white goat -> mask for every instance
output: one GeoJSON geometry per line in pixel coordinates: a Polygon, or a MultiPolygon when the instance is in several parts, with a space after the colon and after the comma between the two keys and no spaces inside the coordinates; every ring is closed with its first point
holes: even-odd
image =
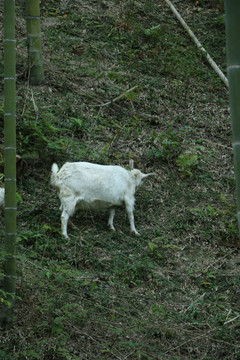
{"type": "Polygon", "coordinates": [[[59,171],[57,164],[52,164],[51,183],[54,187],[59,188],[59,196],[61,203],[60,209],[62,212],[61,217],[62,233],[65,238],[68,238],[67,229],[68,218],[74,214],[75,208],[86,209],[96,209],[110,208],[110,214],[108,224],[112,230],[115,230],[113,223],[115,212],[115,206],[125,205],[129,220],[131,231],[139,236],[134,224],[134,217],[133,213],[135,200],[134,196],[136,188],[140,185],[143,179],[154,173],[144,174],[136,169],[129,171],[119,166],[105,165],[101,165],[84,162],[75,162],[71,163],[65,163],[59,171]]]}
{"type": "Polygon", "coordinates": [[[4,188],[0,188],[0,211],[3,211],[4,210],[5,198],[5,190],[4,188]]]}

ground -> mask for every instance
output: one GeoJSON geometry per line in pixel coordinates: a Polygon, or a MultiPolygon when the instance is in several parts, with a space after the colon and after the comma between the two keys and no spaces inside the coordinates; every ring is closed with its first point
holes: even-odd
{"type": "MultiPolygon", "coordinates": [[[[214,359],[238,360],[240,356],[239,339],[239,258],[234,177],[231,138],[231,127],[228,90],[193,43],[163,0],[134,1],[130,0],[87,1],[83,0],[62,1],[42,0],[41,5],[41,22],[45,84],[33,87],[28,84],[28,73],[25,22],[17,3],[16,35],[17,39],[17,129],[18,151],[27,165],[18,183],[18,235],[17,240],[18,262],[17,295],[13,328],[1,334],[0,359],[72,359],[76,360],[151,359],[171,360],[214,359]],[[136,195],[135,222],[139,237],[130,234],[128,221],[124,209],[118,209],[115,216],[116,233],[107,229],[107,212],[77,212],[69,225],[70,240],[63,239],[60,230],[60,213],[57,193],[49,185],[51,164],[56,161],[60,167],[66,161],[89,161],[104,164],[117,164],[128,168],[130,158],[142,172],[156,172],[156,177],[147,179],[136,195]]],[[[222,1],[180,0],[173,2],[188,24],[221,69],[226,75],[226,50],[222,1]]],[[[0,115],[3,120],[3,95],[0,96],[0,115]]],[[[2,247],[4,238],[2,229],[2,247]]]]}

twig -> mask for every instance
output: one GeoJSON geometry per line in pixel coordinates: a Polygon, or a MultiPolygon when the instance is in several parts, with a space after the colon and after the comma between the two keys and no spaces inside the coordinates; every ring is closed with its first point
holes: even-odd
{"type": "MultiPolygon", "coordinates": [[[[216,342],[222,343],[226,345],[228,345],[235,348],[239,348],[240,346],[239,344],[235,344],[228,342],[224,340],[218,339],[216,339],[212,337],[211,337],[207,339],[210,339],[216,342]]],[[[227,358],[230,359],[230,358],[231,357],[227,358]]]]}
{"type": "Polygon", "coordinates": [[[123,97],[128,93],[132,91],[140,85],[135,85],[135,86],[128,90],[123,93],[117,97],[112,100],[109,101],[103,104],[90,105],[90,106],[95,107],[102,107],[107,106],[119,100],[123,97]]]}
{"type": "Polygon", "coordinates": [[[198,301],[203,299],[206,293],[207,292],[204,293],[201,295],[190,304],[185,311],[185,314],[192,306],[192,305],[197,303],[198,301]]]}
{"type": "Polygon", "coordinates": [[[206,50],[199,41],[188,25],[186,23],[179,13],[173,5],[170,0],[165,0],[174,14],[185,29],[194,42],[197,46],[199,50],[203,52],[206,56],[206,58],[211,66],[214,70],[216,72],[227,87],[229,86],[228,80],[214,61],[211,57],[207,52],[206,50]]]}
{"type": "MultiPolygon", "coordinates": [[[[68,325],[74,328],[75,328],[76,331],[80,334],[87,337],[87,338],[92,340],[93,342],[97,343],[101,342],[97,340],[92,337],[92,336],[85,332],[81,330],[79,330],[77,326],[73,325],[69,322],[67,320],[68,325]]],[[[119,356],[115,354],[108,348],[104,345],[103,345],[105,349],[106,349],[110,352],[113,357],[119,360],[122,360],[119,356]]]]}
{"type": "MultiPolygon", "coordinates": [[[[35,102],[34,95],[32,89],[31,90],[29,85],[28,88],[28,89],[31,93],[31,100],[33,104],[33,106],[36,116],[36,120],[38,119],[38,115],[39,111],[38,107],[35,102]]],[[[27,101],[29,98],[29,93],[28,91],[25,95],[25,100],[22,112],[21,117],[23,117],[25,112],[27,101]]]]}
{"type": "Polygon", "coordinates": [[[210,143],[210,144],[222,147],[232,151],[232,148],[226,145],[220,144],[221,143],[212,142],[212,141],[207,139],[203,139],[203,141],[210,143]]]}
{"type": "Polygon", "coordinates": [[[224,326],[225,325],[236,320],[236,319],[240,317],[240,314],[235,317],[231,319],[224,322],[224,326]]]}
{"type": "Polygon", "coordinates": [[[33,104],[34,110],[36,114],[36,121],[38,118],[38,107],[35,102],[33,92],[31,88],[31,99],[33,104]]]}
{"type": "MultiPolygon", "coordinates": [[[[212,263],[209,264],[205,270],[201,271],[202,272],[195,277],[197,278],[201,276],[207,272],[209,268],[213,266],[224,259],[230,255],[228,253],[221,258],[216,260],[212,263]]],[[[220,262],[222,263],[216,268],[218,269],[224,265],[224,262],[220,262]]]]}
{"type": "Polygon", "coordinates": [[[121,360],[125,360],[129,357],[136,352],[136,349],[133,350],[123,357],[121,360]]]}
{"type": "Polygon", "coordinates": [[[209,330],[207,334],[205,334],[197,336],[194,338],[189,339],[181,344],[175,347],[171,348],[164,353],[165,354],[166,354],[175,350],[182,347],[183,346],[190,342],[196,341],[197,339],[202,338],[209,335],[214,329],[210,329],[212,330],[209,330]]]}

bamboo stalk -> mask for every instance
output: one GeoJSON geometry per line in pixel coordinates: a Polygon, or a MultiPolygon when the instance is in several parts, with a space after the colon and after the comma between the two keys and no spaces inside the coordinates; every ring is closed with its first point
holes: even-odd
{"type": "Polygon", "coordinates": [[[137,88],[140,85],[135,85],[135,86],[128,90],[126,90],[126,91],[115,98],[114,99],[102,104],[91,105],[89,106],[98,107],[102,107],[107,106],[114,103],[115,102],[119,100],[127,94],[137,88]]]}
{"type": "Polygon", "coordinates": [[[42,45],[40,27],[40,11],[39,0],[26,0],[26,18],[27,30],[28,44],[29,66],[29,80],[30,84],[34,85],[38,85],[44,82],[44,73],[42,59],[42,45]]]}
{"type": "Polygon", "coordinates": [[[240,235],[240,46],[239,42],[240,26],[240,0],[225,0],[226,28],[226,40],[227,50],[227,67],[229,83],[230,106],[231,112],[231,117],[233,140],[234,166],[235,172],[236,188],[238,219],[239,237],[240,235]]]}
{"type": "Polygon", "coordinates": [[[4,275],[3,288],[7,296],[7,303],[2,303],[1,320],[1,327],[4,329],[11,327],[13,320],[13,308],[15,295],[16,281],[16,101],[16,65],[15,42],[15,0],[4,0],[4,149],[4,155],[5,191],[5,250],[6,256],[4,266],[4,275]]]}
{"type": "Polygon", "coordinates": [[[229,86],[228,81],[228,80],[217,65],[212,58],[207,52],[205,48],[203,46],[199,41],[188,25],[186,23],[179,13],[173,5],[170,0],[165,0],[174,14],[185,29],[194,42],[197,46],[199,50],[203,52],[206,57],[207,60],[213,69],[218,75],[227,87],[229,86]]]}

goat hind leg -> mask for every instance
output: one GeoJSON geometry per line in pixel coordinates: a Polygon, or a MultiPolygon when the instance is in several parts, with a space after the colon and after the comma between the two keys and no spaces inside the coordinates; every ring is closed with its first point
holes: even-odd
{"type": "Polygon", "coordinates": [[[67,239],[69,238],[67,232],[67,227],[69,216],[68,212],[64,209],[63,210],[63,211],[61,215],[61,225],[62,235],[67,239]]]}
{"type": "Polygon", "coordinates": [[[133,212],[134,208],[134,202],[126,200],[125,201],[126,209],[128,216],[128,220],[129,218],[131,232],[132,232],[136,235],[140,235],[137,231],[135,227],[134,220],[134,216],[133,212]]]}
{"type": "Polygon", "coordinates": [[[115,228],[113,224],[113,220],[115,215],[115,210],[116,209],[112,208],[110,210],[109,220],[108,218],[108,224],[111,229],[111,230],[115,231],[115,228]]]}

